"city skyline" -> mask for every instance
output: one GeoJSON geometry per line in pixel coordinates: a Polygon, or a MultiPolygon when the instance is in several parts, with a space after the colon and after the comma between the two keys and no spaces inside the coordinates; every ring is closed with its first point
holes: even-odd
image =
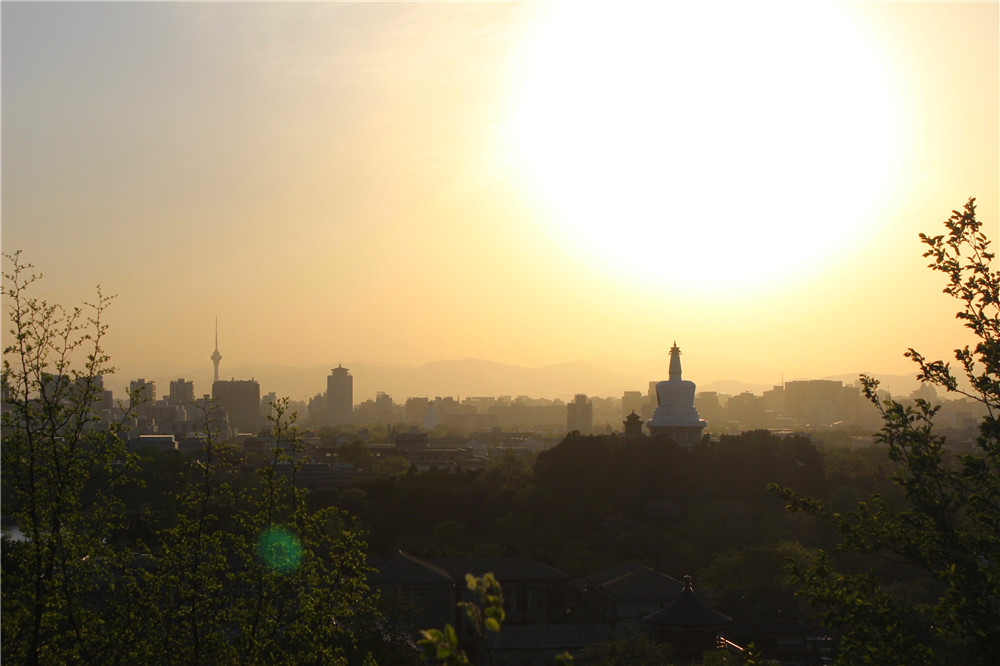
{"type": "MultiPolygon", "coordinates": [[[[358,380],[352,403],[356,405],[386,392],[398,404],[411,397],[433,398],[437,397],[516,396],[570,402],[579,393],[592,397],[620,399],[624,393],[637,392],[647,396],[647,386],[668,376],[669,354],[665,353],[647,363],[624,368],[584,362],[555,364],[533,368],[499,363],[480,359],[458,359],[433,362],[414,367],[360,362],[337,365],[358,380]]],[[[256,380],[263,390],[298,401],[308,401],[318,396],[327,396],[330,378],[328,366],[318,365],[287,367],[245,362],[221,374],[224,381],[256,380]]],[[[716,377],[695,375],[699,390],[732,395],[747,392],[759,394],[790,381],[835,380],[852,386],[858,379],[858,373],[847,372],[819,377],[787,377],[779,373],[771,383],[752,383],[730,376],[716,377]]],[[[173,372],[146,372],[145,378],[165,386],[180,378],[193,383],[196,397],[211,393],[212,370],[186,368],[173,372]]],[[[907,395],[920,386],[914,373],[891,375],[873,373],[893,395],[907,395]]],[[[120,398],[135,378],[118,372],[104,379],[106,387],[120,398]]],[[[695,371],[714,364],[709,360],[696,358],[691,362],[695,371]]]]}
{"type": "MultiPolygon", "coordinates": [[[[760,385],[854,373],[914,374],[907,347],[944,360],[967,340],[939,278],[926,269],[917,233],[938,233],[950,212],[975,195],[988,232],[997,242],[1000,19],[997,4],[725,5],[724,12],[672,5],[650,11],[631,6],[610,12],[555,3],[3,3],[2,243],[44,273],[39,295],[70,306],[91,299],[95,283],[117,296],[107,317],[115,387],[138,377],[193,379],[198,395],[210,392],[213,323],[219,317],[220,379],[244,379],[249,364],[290,369],[368,364],[399,369],[467,358],[528,369],[583,362],[651,380],[665,377],[668,344],[678,338],[699,388],[725,378],[760,385]]],[[[367,398],[366,378],[356,375],[356,396],[367,398]]]]}

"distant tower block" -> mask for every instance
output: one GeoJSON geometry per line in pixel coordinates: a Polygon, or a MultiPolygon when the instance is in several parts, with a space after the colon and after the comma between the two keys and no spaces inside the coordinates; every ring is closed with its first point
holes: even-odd
{"type": "Polygon", "coordinates": [[[576,394],[573,402],[567,404],[567,432],[577,431],[585,435],[593,434],[593,404],[585,394],[576,394]]]}
{"type": "Polygon", "coordinates": [[[215,329],[215,349],[211,356],[214,366],[214,382],[219,382],[219,367],[222,356],[218,349],[218,327],[217,318],[216,316],[215,329]]]}
{"type": "Polygon", "coordinates": [[[194,402],[195,398],[193,381],[189,381],[181,378],[170,382],[169,388],[168,403],[175,405],[189,405],[194,402]]]}
{"type": "Polygon", "coordinates": [[[657,406],[651,419],[646,424],[653,436],[661,435],[671,438],[678,444],[684,446],[691,446],[699,442],[706,422],[700,418],[694,406],[695,388],[694,382],[682,380],[681,372],[680,351],[675,342],[670,351],[669,380],[656,383],[657,406]]]}
{"type": "Polygon", "coordinates": [[[347,369],[340,365],[333,369],[327,379],[327,408],[328,424],[333,425],[346,424],[351,422],[353,406],[353,377],[347,369]]]}

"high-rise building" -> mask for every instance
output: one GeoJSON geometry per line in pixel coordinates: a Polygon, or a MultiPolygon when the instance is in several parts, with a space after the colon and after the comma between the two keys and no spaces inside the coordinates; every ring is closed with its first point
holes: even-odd
{"type": "Polygon", "coordinates": [[[406,423],[413,425],[422,425],[426,418],[430,404],[430,400],[426,397],[409,397],[405,403],[404,416],[406,423]]]}
{"type": "Polygon", "coordinates": [[[145,404],[153,404],[156,400],[156,396],[155,381],[151,380],[148,381],[142,378],[130,382],[129,393],[138,401],[145,404]]]}
{"type": "Polygon", "coordinates": [[[327,379],[327,407],[328,423],[334,425],[350,423],[352,419],[353,401],[353,377],[347,369],[340,365],[333,369],[327,379]]]}
{"type": "Polygon", "coordinates": [[[102,413],[102,416],[110,417],[110,411],[114,409],[114,401],[112,391],[104,388],[103,378],[100,374],[94,377],[89,389],[86,386],[86,379],[79,378],[75,381],[78,385],[82,382],[85,386],[81,387],[81,394],[86,394],[89,392],[93,400],[94,408],[102,413]]]}
{"type": "Polygon", "coordinates": [[[261,413],[263,421],[265,425],[270,425],[273,419],[277,418],[277,413],[276,406],[279,400],[275,392],[270,392],[264,395],[261,401],[261,413]]]}
{"type": "Polygon", "coordinates": [[[154,381],[142,378],[131,381],[129,387],[129,398],[133,407],[132,411],[132,415],[147,420],[152,418],[156,399],[156,389],[154,381]]]}
{"type": "Polygon", "coordinates": [[[592,434],[593,430],[593,404],[585,394],[577,394],[574,398],[574,402],[566,404],[567,412],[567,428],[569,432],[577,431],[583,434],[592,434]]]}
{"type": "Polygon", "coordinates": [[[394,403],[390,395],[383,392],[378,392],[375,401],[375,418],[377,423],[383,424],[390,423],[392,420],[394,409],[394,403]]]}
{"type": "Polygon", "coordinates": [[[214,382],[212,397],[220,408],[227,414],[230,426],[234,431],[241,432],[258,433],[261,428],[261,397],[259,383],[252,379],[250,380],[240,380],[218,381],[214,382]]]}
{"type": "Polygon", "coordinates": [[[167,400],[169,404],[182,406],[192,404],[195,398],[193,381],[186,380],[182,378],[170,382],[169,392],[167,400]]]}
{"type": "Polygon", "coordinates": [[[634,412],[641,417],[648,402],[646,396],[643,395],[641,391],[625,391],[622,398],[621,411],[623,418],[634,412]]]}
{"type": "Polygon", "coordinates": [[[718,392],[710,391],[700,391],[696,396],[694,405],[700,416],[707,421],[720,420],[725,420],[723,407],[723,403],[718,392]]]}
{"type": "Polygon", "coordinates": [[[766,408],[790,418],[802,425],[826,426],[838,421],[857,422],[862,409],[866,404],[858,388],[851,386],[845,387],[842,382],[830,380],[802,380],[786,382],[764,393],[766,408]]]}

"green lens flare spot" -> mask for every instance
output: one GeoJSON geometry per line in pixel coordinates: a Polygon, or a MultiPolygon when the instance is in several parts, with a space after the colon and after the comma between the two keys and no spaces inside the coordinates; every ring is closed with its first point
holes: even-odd
{"type": "Polygon", "coordinates": [[[258,554],[264,563],[276,571],[283,573],[288,573],[294,571],[300,566],[302,558],[302,547],[297,537],[290,531],[282,527],[273,527],[264,531],[258,539],[258,554]]]}

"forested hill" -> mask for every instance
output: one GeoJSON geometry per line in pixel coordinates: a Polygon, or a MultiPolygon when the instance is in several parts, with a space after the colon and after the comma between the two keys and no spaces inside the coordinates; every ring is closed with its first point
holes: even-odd
{"type": "MultiPolygon", "coordinates": [[[[693,573],[704,591],[722,612],[750,621],[806,614],[784,569],[789,558],[805,557],[808,547],[834,548],[836,533],[819,519],[785,512],[784,501],[766,488],[773,481],[845,508],[872,492],[891,492],[889,463],[878,448],[821,450],[805,436],[779,437],[765,431],[752,431],[684,448],[667,439],[569,435],[558,445],[531,458],[508,453],[495,453],[487,470],[476,471],[375,474],[359,477],[347,488],[309,491],[305,501],[312,512],[335,506],[354,516],[372,554],[391,554],[401,550],[418,557],[531,557],[576,577],[634,559],[676,578],[693,573]]],[[[184,478],[181,453],[147,454],[141,465],[142,486],[119,491],[130,508],[129,539],[148,539],[170,515],[170,498],[184,478]]]]}
{"type": "Polygon", "coordinates": [[[723,549],[795,537],[796,527],[784,513],[782,501],[766,490],[768,482],[779,482],[807,493],[822,493],[825,487],[823,457],[808,439],[797,437],[782,439],[760,430],[685,449],[665,439],[570,435],[556,447],[539,454],[532,467],[522,458],[508,455],[480,473],[430,473],[370,478],[332,497],[332,493],[319,493],[313,501],[334,501],[359,515],[369,530],[369,545],[373,551],[390,551],[400,548],[419,556],[500,555],[529,555],[575,575],[628,558],[640,558],[678,576],[706,565],[723,549]]]}

